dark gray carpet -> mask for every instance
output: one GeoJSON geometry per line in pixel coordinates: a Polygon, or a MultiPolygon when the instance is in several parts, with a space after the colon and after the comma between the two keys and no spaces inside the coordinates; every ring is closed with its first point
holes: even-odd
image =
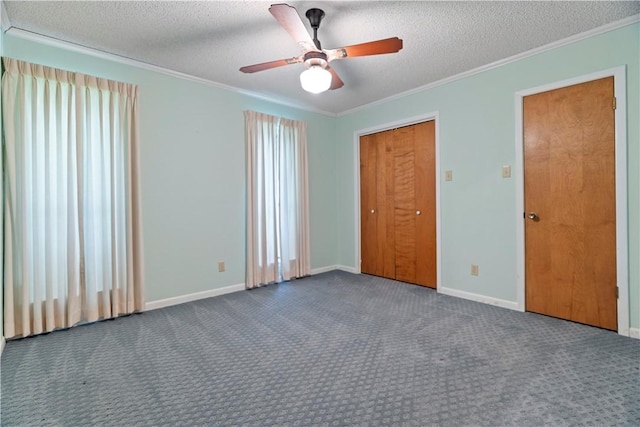
{"type": "Polygon", "coordinates": [[[1,362],[1,413],[2,425],[221,425],[225,426],[312,425],[413,425],[582,425],[640,425],[640,341],[595,328],[528,313],[520,313],[442,295],[428,289],[374,277],[332,272],[288,283],[232,294],[7,343],[1,362]]]}

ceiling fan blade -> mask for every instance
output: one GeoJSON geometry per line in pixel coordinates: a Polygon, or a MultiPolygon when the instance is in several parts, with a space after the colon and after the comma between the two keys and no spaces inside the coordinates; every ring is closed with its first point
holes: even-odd
{"type": "Polygon", "coordinates": [[[303,62],[303,57],[302,56],[286,59],[277,60],[253,65],[241,67],[239,71],[246,73],[252,73],[265,70],[279,67],[292,64],[299,63],[303,62]]]}
{"type": "Polygon", "coordinates": [[[397,37],[391,38],[368,42],[334,49],[325,50],[329,61],[336,59],[382,54],[393,53],[397,52],[403,48],[403,41],[397,37]]]}
{"type": "Polygon", "coordinates": [[[269,9],[270,12],[280,24],[302,48],[305,52],[317,49],[312,39],[295,8],[286,4],[273,4],[269,9]]]}
{"type": "Polygon", "coordinates": [[[332,79],[331,83],[330,90],[333,90],[341,88],[344,84],[343,82],[336,72],[333,68],[328,66],[327,68],[328,70],[332,75],[332,79]]]}

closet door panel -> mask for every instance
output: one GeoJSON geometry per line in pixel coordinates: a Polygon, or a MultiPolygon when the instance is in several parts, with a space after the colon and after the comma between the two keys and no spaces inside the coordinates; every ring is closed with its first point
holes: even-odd
{"type": "Polygon", "coordinates": [[[377,204],[376,198],[377,194],[376,187],[377,153],[374,134],[360,137],[360,190],[361,212],[361,269],[362,273],[371,274],[376,274],[378,245],[377,220],[375,216],[375,211],[377,204]]]}
{"type": "Polygon", "coordinates": [[[435,120],[414,125],[415,139],[415,183],[416,205],[416,279],[415,283],[433,288],[437,287],[437,272],[436,265],[437,261],[436,248],[436,202],[435,191],[436,187],[435,160],[435,120]]]}
{"type": "Polygon", "coordinates": [[[378,151],[377,182],[378,220],[377,224],[379,248],[378,249],[378,259],[381,267],[379,271],[378,275],[385,277],[394,279],[396,275],[395,227],[394,196],[395,181],[394,172],[393,143],[393,131],[386,131],[377,134],[376,144],[378,151]]]}
{"type": "Polygon", "coordinates": [[[411,127],[395,129],[393,137],[394,141],[393,147],[395,190],[394,196],[395,214],[394,221],[395,225],[396,279],[403,281],[414,283],[416,276],[416,236],[415,231],[416,223],[415,164],[414,133],[411,127]]]}

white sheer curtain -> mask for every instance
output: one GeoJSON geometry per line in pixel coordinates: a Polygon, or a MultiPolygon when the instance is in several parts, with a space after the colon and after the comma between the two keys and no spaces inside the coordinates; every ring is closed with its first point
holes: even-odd
{"type": "Polygon", "coordinates": [[[143,310],[144,298],[138,167],[138,88],[134,86],[3,57],[5,68],[2,83],[4,137],[4,333],[6,337],[26,336],[71,326],[83,321],[88,322],[143,310]]]}
{"type": "Polygon", "coordinates": [[[309,275],[310,269],[307,154],[306,123],[272,116],[252,111],[245,111],[247,162],[247,258],[246,287],[249,289],[266,284],[309,275]]]}

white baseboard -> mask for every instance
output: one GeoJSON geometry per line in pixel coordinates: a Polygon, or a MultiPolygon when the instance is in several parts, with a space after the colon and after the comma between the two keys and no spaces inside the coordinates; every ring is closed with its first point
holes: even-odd
{"type": "Polygon", "coordinates": [[[148,302],[144,305],[146,310],[150,310],[162,308],[184,303],[231,293],[239,291],[245,290],[245,283],[233,285],[190,294],[154,301],[148,302]]]}
{"type": "MultiPolygon", "coordinates": [[[[523,311],[518,308],[517,302],[509,301],[463,291],[445,287],[441,287],[437,292],[447,295],[492,305],[517,311],[523,311]]],[[[635,339],[640,339],[640,328],[629,328],[628,332],[628,336],[635,339]]],[[[622,331],[622,335],[627,336],[626,331],[622,331]]]]}
{"type": "Polygon", "coordinates": [[[332,266],[328,266],[312,269],[311,271],[311,275],[314,275],[323,273],[336,270],[339,270],[351,273],[357,274],[355,268],[347,266],[341,265],[330,265],[332,266]]]}
{"type": "MultiPolygon", "coordinates": [[[[184,303],[198,300],[217,296],[239,291],[245,290],[245,283],[224,287],[175,297],[155,301],[147,302],[145,305],[145,310],[152,310],[171,306],[184,303]]],[[[313,275],[335,270],[340,270],[353,273],[355,272],[353,268],[341,265],[333,265],[312,269],[310,274],[313,275]]]]}
{"type": "Polygon", "coordinates": [[[311,271],[311,275],[315,275],[331,271],[338,269],[338,266],[336,265],[330,265],[332,266],[328,266],[312,269],[311,271]]]}
{"type": "Polygon", "coordinates": [[[356,268],[348,266],[342,265],[336,265],[336,269],[347,272],[355,274],[359,274],[360,272],[357,271],[356,268]]]}
{"type": "Polygon", "coordinates": [[[3,335],[0,340],[0,355],[1,355],[4,349],[5,345],[5,338],[3,335]]]}
{"type": "Polygon", "coordinates": [[[450,288],[442,287],[437,291],[442,294],[474,301],[497,306],[500,307],[517,311],[520,311],[517,302],[513,301],[509,301],[478,294],[468,292],[450,288]]]}

